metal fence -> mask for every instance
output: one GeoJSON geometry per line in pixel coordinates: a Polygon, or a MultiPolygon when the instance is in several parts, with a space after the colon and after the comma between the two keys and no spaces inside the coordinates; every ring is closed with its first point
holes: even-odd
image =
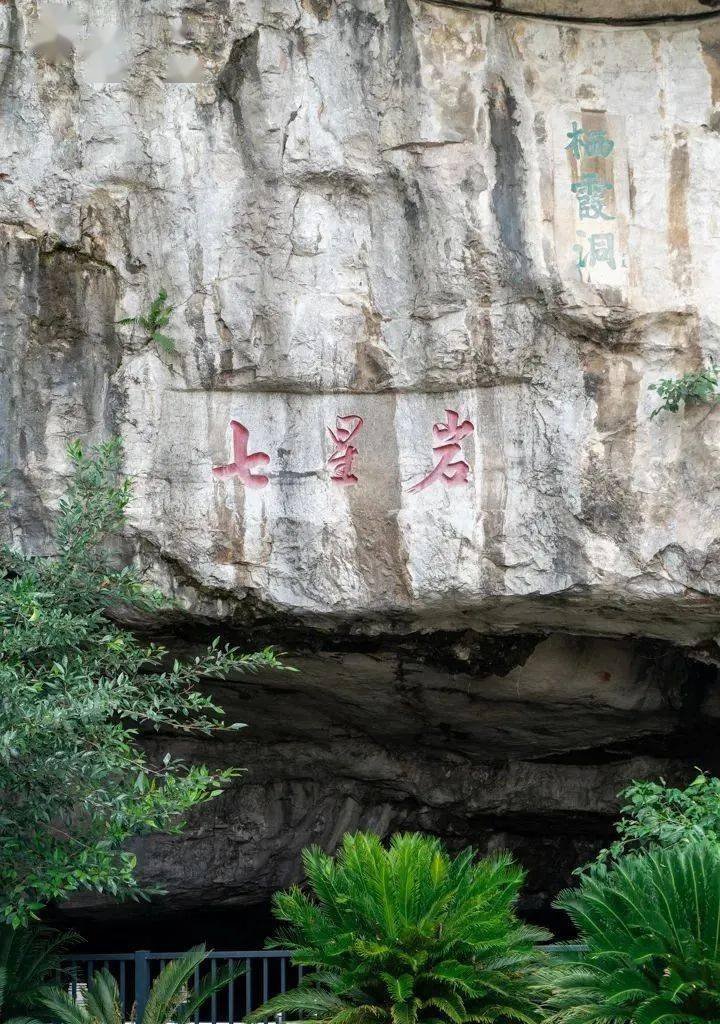
{"type": "MultiPolygon", "coordinates": [[[[273,996],[295,986],[302,977],[302,967],[293,967],[288,951],[212,951],[195,971],[194,986],[198,985],[208,977],[214,980],[223,969],[243,966],[245,972],[211,997],[195,1014],[195,1024],[241,1024],[249,1012],[256,1009],[273,996]]],[[[141,1019],[153,981],[168,962],[184,955],[177,952],[153,952],[140,950],[133,953],[111,954],[75,954],[63,960],[64,978],[74,999],[82,998],[84,987],[91,982],[95,973],[104,968],[111,972],[118,984],[124,1021],[133,1020],[133,1006],[136,1020],[141,1019]]]]}
{"type": "MultiPolygon", "coordinates": [[[[244,966],[244,973],[213,995],[195,1014],[195,1024],[242,1024],[249,1012],[256,1009],[273,996],[294,987],[302,979],[303,969],[292,965],[289,951],[210,951],[201,965],[195,970],[194,985],[198,985],[207,978],[215,979],[220,971],[229,967],[244,966]]],[[[118,984],[124,1022],[141,1019],[153,981],[168,962],[184,955],[178,952],[150,952],[141,950],[134,953],[108,954],[75,954],[63,960],[64,978],[73,997],[82,999],[84,987],[92,981],[95,972],[104,968],[112,973],[118,984]]],[[[547,945],[545,950],[554,953],[585,949],[579,945],[547,945]]]]}

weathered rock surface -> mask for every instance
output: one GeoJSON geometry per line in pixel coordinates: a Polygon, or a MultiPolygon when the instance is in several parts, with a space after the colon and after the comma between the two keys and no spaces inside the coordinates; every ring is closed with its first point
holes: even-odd
{"type": "Polygon", "coordinates": [[[2,466],[10,471],[14,540],[47,551],[51,510],[65,484],[67,440],[121,434],[137,492],[127,539],[135,558],[188,609],[183,630],[251,627],[300,653],[301,676],[253,682],[232,698],[232,711],[253,726],[239,741],[194,754],[253,765],[245,783],[200,815],[189,837],[147,846],[146,872],[167,882],[178,905],[211,899],[253,902],[294,875],[299,846],[313,838],[330,844],[346,826],[427,827],[458,841],[509,842],[535,866],[531,903],[539,904],[609,826],[615,792],[630,775],[711,765],[720,584],[718,413],[704,407],[651,420],[653,383],[719,357],[720,21],[710,0],[642,0],[604,5],[528,0],[512,6],[537,18],[416,0],[82,0],[52,8],[11,0],[0,4],[0,332],[2,466]],[[171,329],[179,353],[166,356],[116,320],[145,310],[163,283],[177,307],[171,329]],[[232,461],[232,419],[249,430],[249,451],[267,453],[267,487],[251,487],[211,470],[232,461]],[[439,443],[453,434],[448,409],[473,427],[457,441],[467,483],[414,490],[440,461],[439,443]],[[360,417],[354,487],[331,482],[336,417],[360,417]]]}

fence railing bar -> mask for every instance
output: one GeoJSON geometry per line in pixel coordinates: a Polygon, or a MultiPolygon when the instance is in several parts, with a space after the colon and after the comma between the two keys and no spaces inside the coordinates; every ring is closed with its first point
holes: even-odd
{"type": "MultiPolygon", "coordinates": [[[[231,979],[228,989],[228,1024],[234,1024],[234,986],[235,984],[234,979],[231,979]]],[[[227,966],[228,972],[232,967],[232,960],[228,957],[227,966]]]]}
{"type": "Polygon", "coordinates": [[[141,950],[134,953],[134,980],[135,996],[134,1000],[136,1009],[136,1020],[142,1021],[150,988],[150,965],[147,951],[141,950]]]}
{"type": "MultiPolygon", "coordinates": [[[[258,960],[267,959],[281,959],[291,957],[292,953],[287,950],[208,950],[205,958],[209,960],[232,959],[254,959],[258,960]]],[[[156,960],[163,959],[176,959],[184,955],[188,950],[170,951],[148,952],[148,959],[156,960]]],[[[132,954],[118,954],[116,959],[132,959],[132,954]]],[[[89,954],[96,961],[102,954],[89,954]]],[[[72,955],[66,959],[79,959],[79,957],[72,955]]]]}
{"type": "MultiPolygon", "coordinates": [[[[211,950],[205,955],[208,960],[217,959],[232,960],[273,959],[288,960],[292,958],[292,952],[288,950],[211,950]]],[[[88,954],[75,954],[62,958],[65,963],[84,963],[101,961],[130,962],[134,961],[134,953],[90,953],[88,954]]],[[[553,943],[538,945],[539,950],[555,951],[580,950],[584,948],[581,943],[553,943]]],[[[167,960],[176,959],[184,955],[187,950],[177,951],[148,952],[144,955],[150,960],[167,960]]]]}
{"type": "Polygon", "coordinates": [[[123,1021],[127,1019],[126,1010],[126,962],[120,960],[119,979],[120,1003],[122,1012],[122,1017],[123,1021]]]}
{"type": "MultiPolygon", "coordinates": [[[[90,954],[75,954],[62,958],[64,962],[81,962],[85,963],[98,960],[119,962],[117,961],[133,961],[134,957],[134,953],[123,953],[119,954],[113,953],[92,953],[90,954]]],[[[179,954],[172,954],[175,956],[179,954]]]]}
{"type": "MultiPolygon", "coordinates": [[[[290,950],[212,950],[207,952],[206,958],[210,960],[215,959],[227,959],[231,960],[242,959],[289,959],[292,955],[290,950]]],[[[74,963],[94,961],[133,962],[135,953],[110,953],[98,952],[100,953],[72,954],[63,958],[63,962],[74,963]]],[[[166,960],[177,959],[185,954],[187,950],[167,951],[154,952],[148,951],[145,955],[148,960],[166,960]]]]}
{"type": "MultiPolygon", "coordinates": [[[[216,992],[213,992],[211,998],[211,1024],[217,1024],[217,996],[216,992]]],[[[210,975],[212,984],[215,984],[217,977],[217,959],[211,959],[211,970],[210,975]]]]}
{"type": "Polygon", "coordinates": [[[245,965],[246,969],[245,974],[245,978],[246,982],[245,987],[245,1013],[249,1014],[253,1008],[252,1003],[252,981],[251,958],[245,956],[245,965]]]}

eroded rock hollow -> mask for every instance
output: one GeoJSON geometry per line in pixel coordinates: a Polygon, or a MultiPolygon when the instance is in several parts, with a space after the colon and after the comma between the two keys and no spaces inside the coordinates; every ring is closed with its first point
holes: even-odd
{"type": "MultiPolygon", "coordinates": [[[[254,906],[299,875],[299,850],[310,841],[332,848],[346,828],[419,828],[486,849],[509,845],[531,870],[524,910],[541,917],[559,887],[608,835],[620,787],[631,778],[717,768],[720,414],[705,406],[649,419],[658,399],[648,386],[719,357],[720,21],[714,0],[597,5],[542,2],[445,4],[414,0],[76,0],[69,6],[0,2],[1,458],[13,498],[11,539],[36,552],[49,552],[52,510],[67,482],[66,442],[121,435],[135,491],[126,550],[184,609],[180,619],[149,623],[180,648],[218,633],[248,645],[276,641],[301,671],[223,686],[220,698],[248,730],[212,744],[157,737],[155,747],[249,769],[230,793],[199,811],[184,836],[154,839],[140,847],[143,877],[163,885],[178,912],[254,906]],[[168,354],[116,320],[144,312],[163,284],[176,308],[170,328],[178,352],[168,354]]],[[[137,911],[84,900],[71,912],[121,921],[137,911]]]]}

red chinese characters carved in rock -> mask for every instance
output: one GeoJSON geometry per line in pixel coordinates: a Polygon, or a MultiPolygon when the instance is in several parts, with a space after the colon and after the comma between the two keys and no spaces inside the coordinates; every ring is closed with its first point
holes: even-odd
{"type": "Polygon", "coordinates": [[[332,469],[331,482],[337,485],[344,486],[354,485],[358,483],[358,478],[354,471],[358,449],[350,443],[356,436],[363,425],[363,419],[355,414],[347,416],[337,416],[335,430],[328,428],[328,432],[334,444],[334,448],[328,462],[332,469]]]}
{"type": "Polygon", "coordinates": [[[462,454],[461,441],[474,431],[474,425],[468,420],[460,421],[459,413],[446,408],[446,423],[436,423],[433,427],[433,435],[437,443],[433,447],[433,452],[438,459],[432,471],[423,479],[409,489],[412,492],[421,491],[439,480],[447,487],[459,486],[467,483],[470,467],[464,459],[455,457],[462,454]]]}
{"type": "Polygon", "coordinates": [[[260,488],[266,486],[269,481],[267,476],[257,473],[252,473],[253,468],[267,465],[270,461],[270,456],[263,452],[248,454],[249,432],[245,426],[233,419],[230,423],[233,445],[233,461],[226,465],[212,468],[213,475],[221,479],[237,476],[245,487],[252,488],[260,488]]]}

